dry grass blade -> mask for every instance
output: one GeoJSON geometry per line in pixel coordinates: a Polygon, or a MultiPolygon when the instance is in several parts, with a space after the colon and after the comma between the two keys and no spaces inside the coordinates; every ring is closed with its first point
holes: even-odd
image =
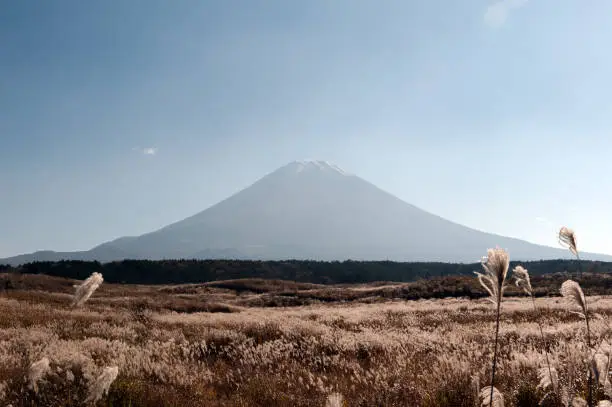
{"type": "Polygon", "coordinates": [[[578,257],[578,252],[577,245],[576,236],[573,230],[563,226],[560,230],[558,235],[560,244],[569,249],[571,253],[578,257]]]}
{"type": "Polygon", "coordinates": [[[504,407],[504,400],[503,396],[496,387],[491,388],[491,386],[487,386],[481,390],[480,394],[481,402],[481,406],[504,407]]]}
{"type": "Polygon", "coordinates": [[[566,280],[562,285],[560,289],[561,295],[572,305],[578,305],[581,310],[580,312],[572,311],[586,318],[587,312],[587,305],[585,297],[583,292],[579,284],[572,280],[566,280]]]}

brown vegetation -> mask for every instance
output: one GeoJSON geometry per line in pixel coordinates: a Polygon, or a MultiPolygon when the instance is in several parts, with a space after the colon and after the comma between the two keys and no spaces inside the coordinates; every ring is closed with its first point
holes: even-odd
{"type": "MultiPolygon", "coordinates": [[[[329,286],[265,280],[242,280],[178,286],[135,286],[102,284],[82,308],[71,308],[74,281],[40,275],[0,275],[0,395],[5,403],[15,406],[78,406],[89,396],[91,384],[111,365],[118,367],[118,375],[97,406],[324,406],[329,395],[336,392],[343,396],[345,406],[474,406],[479,401],[477,387],[490,382],[495,310],[488,304],[475,278],[462,277],[428,280],[404,284],[387,283],[347,286],[329,286]],[[38,392],[28,387],[28,374],[31,364],[48,357],[50,371],[38,382],[38,392]],[[447,294],[467,294],[473,298],[442,298],[447,294]],[[419,295],[427,299],[404,301],[419,295]]],[[[539,298],[537,314],[528,297],[505,298],[501,313],[496,383],[508,406],[536,406],[546,392],[537,386],[546,348],[561,377],[569,377],[570,361],[583,359],[589,351],[585,345],[585,328],[580,316],[568,312],[561,297],[539,298]],[[538,322],[543,324],[543,336],[539,332],[538,322]]],[[[589,297],[592,341],[596,344],[608,332],[607,319],[612,301],[600,295],[589,297]]],[[[557,294],[565,276],[532,277],[533,290],[540,295],[557,294]]],[[[587,294],[599,294],[607,288],[608,276],[584,275],[581,283],[587,294]]],[[[517,287],[508,287],[505,297],[522,294],[517,287]]],[[[584,379],[577,376],[575,386],[580,392],[585,390],[584,379]]],[[[554,398],[548,398],[545,405],[556,406],[554,398]]]]}

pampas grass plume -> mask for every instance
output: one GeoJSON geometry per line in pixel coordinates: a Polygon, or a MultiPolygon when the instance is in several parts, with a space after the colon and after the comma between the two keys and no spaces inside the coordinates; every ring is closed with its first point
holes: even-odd
{"type": "Polygon", "coordinates": [[[328,395],[326,402],[325,407],[343,407],[344,403],[344,397],[339,393],[335,392],[328,395]]]}
{"type": "Polygon", "coordinates": [[[576,236],[573,230],[568,228],[564,226],[560,230],[558,236],[560,244],[569,249],[571,253],[578,257],[577,241],[576,236]]]}
{"type": "Polygon", "coordinates": [[[97,288],[101,285],[103,281],[103,277],[101,273],[95,272],[80,285],[75,285],[76,290],[74,296],[73,302],[73,306],[79,307],[83,305],[90,297],[97,288]]]}
{"type": "Polygon", "coordinates": [[[89,389],[89,394],[86,402],[95,404],[99,400],[101,399],[103,395],[107,394],[110,387],[118,375],[118,366],[112,367],[106,367],[98,378],[94,382],[90,384],[89,389]]]}
{"type": "Polygon", "coordinates": [[[572,280],[566,280],[562,285],[560,289],[561,295],[567,300],[569,304],[573,305],[577,305],[581,310],[580,312],[573,311],[586,318],[587,312],[587,306],[586,299],[582,290],[579,284],[572,280]]]}
{"type": "Polygon", "coordinates": [[[559,380],[558,373],[557,369],[544,367],[538,370],[539,383],[537,387],[539,389],[546,390],[550,389],[554,392],[559,392],[559,380]]]}
{"type": "Polygon", "coordinates": [[[44,357],[38,361],[34,362],[30,367],[28,374],[28,379],[29,383],[28,387],[32,390],[37,393],[38,391],[38,383],[50,370],[50,363],[48,357],[44,357]]]}
{"type": "Polygon", "coordinates": [[[522,289],[527,294],[531,296],[533,292],[528,271],[523,267],[519,265],[513,269],[513,275],[515,278],[515,282],[516,286],[522,289]]]}
{"type": "Polygon", "coordinates": [[[610,357],[604,353],[598,352],[593,357],[591,361],[591,367],[596,382],[598,382],[604,389],[604,391],[607,395],[612,389],[612,383],[610,383],[609,379],[610,361],[610,357]]]}
{"type": "Polygon", "coordinates": [[[504,400],[503,396],[496,387],[487,386],[481,390],[480,396],[482,401],[481,402],[481,406],[504,407],[504,400]]]}
{"type": "Polygon", "coordinates": [[[504,292],[506,279],[509,267],[509,255],[505,250],[498,248],[494,249],[488,249],[487,256],[482,259],[482,265],[485,273],[474,272],[477,276],[480,283],[490,296],[489,300],[496,305],[500,302],[504,292]]]}
{"type": "Polygon", "coordinates": [[[571,407],[588,407],[588,404],[586,400],[580,397],[577,397],[572,400],[572,402],[571,407]]]}

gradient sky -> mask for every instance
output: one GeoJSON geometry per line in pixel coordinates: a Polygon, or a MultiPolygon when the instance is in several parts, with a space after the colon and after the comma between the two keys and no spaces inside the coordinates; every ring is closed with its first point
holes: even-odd
{"type": "Polygon", "coordinates": [[[307,158],[328,160],[419,207],[474,228],[556,246],[556,232],[562,223],[576,229],[582,250],[612,254],[611,228],[612,120],[612,2],[564,0],[363,1],[359,0],[87,1],[5,1],[0,8],[0,257],[42,249],[83,250],[119,236],[143,234],[203,210],[290,161],[307,158]]]}

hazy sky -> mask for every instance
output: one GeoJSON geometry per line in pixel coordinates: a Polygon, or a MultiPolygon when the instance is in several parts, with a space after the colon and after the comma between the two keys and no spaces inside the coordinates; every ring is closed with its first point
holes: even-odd
{"type": "Polygon", "coordinates": [[[611,228],[612,120],[612,2],[564,0],[487,0],[367,1],[354,0],[90,1],[23,1],[4,2],[0,8],[0,257],[42,249],[83,250],[117,237],[148,232],[204,209],[290,161],[307,158],[329,160],[405,200],[431,212],[475,228],[556,246],[556,232],[562,223],[576,229],[582,249],[612,254],[611,228]]]}

